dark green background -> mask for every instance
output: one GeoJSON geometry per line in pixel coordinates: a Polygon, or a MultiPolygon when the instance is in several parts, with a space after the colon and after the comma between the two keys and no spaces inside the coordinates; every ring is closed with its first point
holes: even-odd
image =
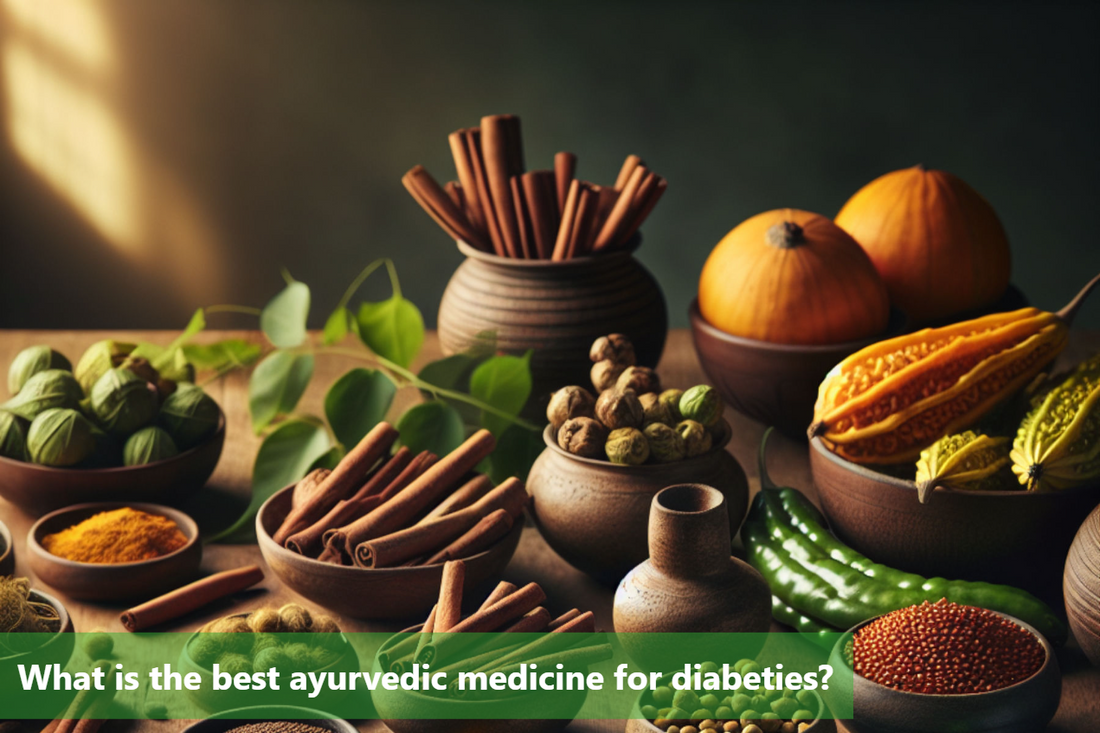
{"type": "MultiPolygon", "coordinates": [[[[280,265],[313,286],[317,326],[357,270],[377,256],[394,256],[407,291],[432,325],[443,287],[460,258],[454,247],[407,195],[398,180],[410,166],[423,162],[441,181],[453,177],[445,134],[488,113],[513,112],[522,116],[529,167],[545,167],[560,148],[578,153],[580,176],[608,182],[627,153],[637,153],[669,180],[669,191],[646,227],[641,257],[663,283],[674,325],[683,325],[701,266],[711,247],[739,221],[762,210],[789,205],[832,215],[859,186],[884,172],[920,162],[957,173],[985,195],[999,211],[1013,243],[1015,281],[1041,306],[1058,307],[1100,264],[1093,219],[1100,175],[1097,133],[1100,16],[1095,5],[1028,4],[517,2],[424,3],[335,0],[112,0],[92,3],[115,59],[109,71],[82,68],[13,17],[0,22],[6,64],[13,44],[32,49],[108,107],[140,158],[132,215],[142,219],[135,256],[96,232],[5,140],[0,150],[0,327],[182,327],[193,308],[219,301],[261,305],[281,287],[280,265]]],[[[1,113],[9,131],[19,102],[3,92],[1,113]]],[[[1100,326],[1100,306],[1085,311],[1085,325],[1100,326]]],[[[380,279],[365,294],[383,295],[385,278],[380,279]]]]}

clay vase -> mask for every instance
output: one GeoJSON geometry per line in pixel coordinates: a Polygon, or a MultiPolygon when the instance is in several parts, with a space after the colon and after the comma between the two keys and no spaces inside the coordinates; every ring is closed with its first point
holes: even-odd
{"type": "MultiPolygon", "coordinates": [[[[713,649],[707,633],[740,632],[759,633],[761,647],[771,620],[771,592],[765,580],[753,567],[731,556],[728,514],[723,493],[703,484],[681,484],[668,487],[653,497],[649,523],[650,558],[631,570],[619,585],[614,600],[614,627],[625,650],[637,664],[650,671],[671,668],[662,650],[633,632],[702,632],[698,650],[683,636],[677,638],[677,654],[704,660],[713,649]]],[[[757,650],[744,649],[745,657],[757,650]]]]}
{"type": "Polygon", "coordinates": [[[1092,664],[1100,668],[1100,506],[1087,517],[1078,531],[1069,551],[1064,571],[1063,586],[1066,610],[1071,630],[1078,643],[1092,664]]]}
{"type": "Polygon", "coordinates": [[[666,303],[657,281],[631,254],[641,237],[621,251],[563,261],[510,259],[489,254],[459,242],[458,247],[467,258],[452,276],[442,297],[438,317],[438,335],[443,352],[448,355],[481,347],[518,356],[533,350],[530,364],[534,384],[525,414],[543,414],[551,392],[567,384],[590,385],[588,352],[594,339],[606,334],[622,333],[632,341],[639,364],[655,368],[663,350],[668,326],[666,303]]]}

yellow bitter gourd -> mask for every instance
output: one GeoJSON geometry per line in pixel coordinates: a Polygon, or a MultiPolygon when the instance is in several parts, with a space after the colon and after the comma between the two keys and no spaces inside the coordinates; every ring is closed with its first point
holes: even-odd
{"type": "Polygon", "coordinates": [[[919,502],[925,503],[936,487],[966,490],[988,490],[1002,488],[998,475],[1010,462],[1011,439],[1007,437],[992,437],[972,431],[967,431],[942,438],[921,453],[917,466],[916,480],[919,502]]]}
{"type": "Polygon", "coordinates": [[[1073,373],[1038,400],[1021,424],[1011,451],[1012,469],[1021,483],[1030,491],[1045,491],[1069,488],[1100,479],[1100,366],[1100,354],[1079,365],[1073,373]]]}

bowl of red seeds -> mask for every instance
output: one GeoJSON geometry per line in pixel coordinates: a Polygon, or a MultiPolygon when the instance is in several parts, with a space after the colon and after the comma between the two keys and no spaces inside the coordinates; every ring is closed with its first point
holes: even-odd
{"type": "MultiPolygon", "coordinates": [[[[1043,729],[1057,710],[1061,692],[1061,675],[1051,646],[1033,627],[1008,615],[942,600],[903,608],[858,624],[835,645],[831,660],[834,667],[852,669],[854,721],[844,723],[851,733],[921,733],[944,730],[984,733],[1034,733],[1043,729]]],[[[849,694],[847,690],[835,689],[832,694],[849,694]]]]}

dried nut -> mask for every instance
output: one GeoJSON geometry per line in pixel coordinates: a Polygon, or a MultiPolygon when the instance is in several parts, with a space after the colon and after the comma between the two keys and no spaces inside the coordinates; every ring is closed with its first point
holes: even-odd
{"type": "Polygon", "coordinates": [[[798,724],[798,733],[803,733],[811,728],[812,724],[803,722],[798,724]]]}
{"type": "Polygon", "coordinates": [[[711,435],[703,425],[693,420],[684,420],[677,424],[676,429],[684,444],[685,454],[688,457],[698,456],[710,450],[713,444],[711,435]]]}
{"type": "Polygon", "coordinates": [[[553,393],[547,408],[547,417],[554,430],[559,429],[563,423],[570,419],[578,417],[594,417],[594,411],[595,399],[589,391],[579,386],[565,386],[553,393]]]}
{"type": "Polygon", "coordinates": [[[615,386],[620,376],[627,367],[616,363],[610,360],[604,360],[594,364],[590,373],[592,382],[595,389],[598,393],[602,392],[615,386]]]}
{"type": "Polygon", "coordinates": [[[680,733],[699,733],[699,729],[695,726],[691,725],[680,728],[680,733]]]}
{"type": "Polygon", "coordinates": [[[644,410],[636,395],[633,391],[607,390],[600,395],[595,404],[595,417],[608,428],[614,430],[627,427],[638,428],[642,426],[644,419],[644,410]]]}
{"type": "Polygon", "coordinates": [[[661,389],[659,377],[655,371],[647,367],[629,366],[620,374],[616,383],[616,388],[620,390],[631,389],[638,394],[659,393],[661,389]]]}
{"type": "Polygon", "coordinates": [[[650,451],[648,443],[643,433],[637,429],[628,427],[615,430],[611,432],[607,439],[605,449],[608,459],[613,463],[625,465],[640,465],[648,459],[650,451]]]}
{"type": "Polygon", "coordinates": [[[604,447],[608,434],[607,428],[593,418],[581,417],[568,420],[559,429],[557,438],[559,446],[571,454],[591,458],[601,458],[604,452],[604,447]]]}
{"type": "Polygon", "coordinates": [[[647,393],[639,396],[639,401],[643,407],[645,424],[654,423],[662,423],[670,426],[675,424],[666,406],[655,393],[647,393]]]}
{"type": "Polygon", "coordinates": [[[636,361],[634,347],[627,337],[621,334],[611,334],[596,339],[590,349],[590,359],[594,362],[609,360],[624,367],[636,365],[636,361]]]}
{"type": "Polygon", "coordinates": [[[651,423],[644,428],[643,432],[649,445],[650,452],[656,461],[662,463],[668,463],[682,460],[685,456],[685,442],[678,431],[662,423],[651,423]]]}
{"type": "Polygon", "coordinates": [[[741,729],[740,721],[736,720],[729,720],[723,725],[722,730],[726,733],[740,733],[741,729]]]}
{"type": "Polygon", "coordinates": [[[753,723],[749,723],[742,728],[742,733],[763,733],[763,730],[757,725],[753,723]]]}
{"type": "Polygon", "coordinates": [[[700,731],[709,730],[717,730],[718,726],[717,722],[711,718],[700,723],[698,727],[700,731]]]}
{"type": "Polygon", "coordinates": [[[687,390],[681,397],[679,405],[681,415],[686,419],[692,419],[706,426],[713,425],[721,417],[723,408],[722,401],[715,389],[707,385],[698,385],[687,390]]]}
{"type": "Polygon", "coordinates": [[[797,728],[795,723],[789,721],[784,723],[779,729],[779,733],[797,733],[797,728]]]}

